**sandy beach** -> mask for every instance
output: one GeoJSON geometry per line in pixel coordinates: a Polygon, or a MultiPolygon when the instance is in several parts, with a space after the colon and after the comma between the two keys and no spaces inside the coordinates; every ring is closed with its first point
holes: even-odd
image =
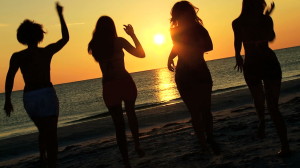
{"type": "MultiPolygon", "coordinates": [[[[163,105],[137,111],[140,126],[141,142],[146,154],[143,158],[139,158],[135,152],[131,136],[128,129],[129,151],[132,167],[141,168],[171,168],[226,167],[257,167],[261,168],[268,167],[280,167],[293,168],[300,167],[300,80],[294,80],[283,82],[279,108],[286,122],[291,151],[290,157],[280,158],[276,154],[280,147],[279,139],[277,135],[273,124],[266,110],[266,137],[263,139],[259,139],[255,136],[256,128],[258,121],[249,92],[247,88],[234,91],[223,94],[213,95],[212,100],[212,108],[214,119],[214,129],[216,141],[220,144],[221,150],[221,155],[215,155],[210,151],[203,152],[198,144],[197,139],[191,126],[189,114],[185,106],[182,102],[163,105]]],[[[95,167],[102,168],[117,168],[122,167],[122,162],[120,153],[115,140],[112,122],[110,117],[104,117],[64,127],[58,128],[59,144],[58,164],[60,168],[67,168],[76,167],[91,168],[95,167]]],[[[0,167],[10,167],[17,168],[38,167],[37,133],[6,139],[0,141],[0,167]]]]}

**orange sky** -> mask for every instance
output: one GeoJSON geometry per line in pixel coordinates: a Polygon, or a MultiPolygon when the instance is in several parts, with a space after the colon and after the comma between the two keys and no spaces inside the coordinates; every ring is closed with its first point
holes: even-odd
{"type": "MultiPolygon", "coordinates": [[[[99,67],[88,53],[86,49],[96,22],[101,15],[109,15],[114,19],[117,29],[118,35],[123,37],[132,42],[129,36],[124,33],[122,24],[132,24],[138,37],[144,48],[146,53],[146,58],[141,59],[125,54],[126,67],[129,72],[133,72],[166,67],[167,58],[172,44],[169,34],[169,27],[170,11],[176,0],[153,0],[149,1],[133,0],[109,0],[105,1],[93,0],[61,0],[60,2],[64,7],[64,14],[70,33],[70,41],[61,51],[54,56],[51,66],[51,79],[54,84],[64,83],[101,77],[101,72],[99,67]],[[165,36],[165,42],[161,45],[155,44],[153,39],[157,32],[165,36]]],[[[27,18],[42,24],[47,32],[43,42],[39,45],[42,47],[57,41],[60,37],[60,32],[59,21],[55,9],[54,1],[49,0],[45,1],[37,0],[0,0],[0,65],[0,92],[4,91],[5,76],[7,72],[9,60],[12,53],[26,48],[16,40],[16,30],[21,22],[27,18]]],[[[192,3],[199,8],[199,16],[204,21],[204,25],[210,33],[214,46],[214,50],[206,55],[206,60],[216,59],[233,56],[234,55],[233,42],[233,35],[231,27],[231,23],[240,13],[242,0],[216,0],[212,1],[206,0],[191,0],[192,3]]],[[[276,7],[272,15],[274,21],[275,31],[277,36],[275,41],[270,45],[274,49],[284,48],[300,45],[300,25],[298,21],[300,17],[300,0],[275,0],[276,7]]],[[[19,71],[15,79],[14,90],[21,90],[24,86],[24,82],[19,71]]],[[[271,0],[266,2],[270,4],[271,0]]]]}

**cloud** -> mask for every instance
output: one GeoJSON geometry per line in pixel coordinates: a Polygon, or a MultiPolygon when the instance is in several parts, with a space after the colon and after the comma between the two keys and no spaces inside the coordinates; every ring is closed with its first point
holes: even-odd
{"type": "MultiPolygon", "coordinates": [[[[67,23],[67,25],[68,27],[73,26],[83,25],[86,23],[82,22],[76,22],[78,23],[74,22],[76,23],[67,23]]],[[[56,24],[53,26],[58,27],[60,26],[60,24],[56,24]]]]}
{"type": "Polygon", "coordinates": [[[9,24],[0,23],[0,27],[5,27],[9,26],[9,24]]]}
{"type": "Polygon", "coordinates": [[[86,23],[80,22],[76,23],[68,23],[67,26],[71,26],[80,25],[84,25],[86,23]]]}

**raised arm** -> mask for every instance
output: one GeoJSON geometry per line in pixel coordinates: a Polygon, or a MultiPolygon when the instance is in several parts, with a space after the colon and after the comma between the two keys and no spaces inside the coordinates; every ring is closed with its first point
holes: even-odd
{"type": "Polygon", "coordinates": [[[272,1],[271,6],[269,9],[268,7],[265,13],[265,15],[269,16],[269,14],[270,16],[273,11],[275,7],[275,3],[273,2],[272,1]]]}
{"type": "Polygon", "coordinates": [[[134,32],[134,31],[133,27],[129,24],[130,25],[124,25],[124,29],[125,31],[132,39],[134,41],[135,47],[133,47],[130,43],[126,41],[123,45],[125,50],[131,54],[135,56],[140,58],[144,58],[145,57],[145,53],[144,50],[141,45],[134,32]]]}
{"type": "Polygon", "coordinates": [[[175,71],[175,65],[173,60],[177,55],[177,53],[175,51],[174,46],[173,46],[168,58],[168,62],[167,65],[169,70],[173,72],[175,71]]]}
{"type": "Polygon", "coordinates": [[[63,16],[63,7],[57,3],[56,4],[56,8],[59,18],[61,26],[61,30],[62,38],[55,43],[53,43],[47,46],[46,48],[48,48],[52,53],[53,51],[53,54],[57,52],[64,47],[64,46],[69,40],[69,34],[67,26],[63,16]]]}
{"type": "Polygon", "coordinates": [[[274,40],[276,36],[274,30],[274,26],[272,18],[269,16],[268,19],[268,31],[269,29],[267,36],[268,40],[267,38],[268,41],[273,41],[274,40]]]}
{"type": "Polygon", "coordinates": [[[18,63],[15,55],[14,54],[11,58],[8,72],[7,73],[5,87],[5,100],[4,109],[6,113],[6,114],[9,118],[12,111],[13,111],[13,107],[11,101],[11,93],[13,88],[15,75],[19,68],[19,64],[18,63]]]}
{"type": "Polygon", "coordinates": [[[234,33],[234,44],[235,52],[236,64],[234,68],[235,69],[237,69],[237,71],[242,72],[243,70],[243,59],[241,55],[240,54],[242,46],[242,40],[240,36],[239,30],[237,26],[235,20],[232,24],[232,26],[234,33]]]}
{"type": "Polygon", "coordinates": [[[205,28],[204,31],[205,29],[204,33],[205,33],[204,37],[205,43],[204,52],[207,52],[213,50],[213,44],[210,36],[207,30],[205,28]]]}

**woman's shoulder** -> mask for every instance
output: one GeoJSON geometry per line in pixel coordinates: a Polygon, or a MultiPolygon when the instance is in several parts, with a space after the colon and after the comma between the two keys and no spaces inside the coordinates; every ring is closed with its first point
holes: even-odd
{"type": "Polygon", "coordinates": [[[201,33],[208,33],[207,29],[201,24],[196,24],[195,27],[195,29],[199,31],[201,33]]]}
{"type": "Polygon", "coordinates": [[[177,26],[178,27],[174,27],[170,28],[171,37],[172,36],[173,36],[177,34],[182,31],[182,28],[181,28],[177,26]]]}
{"type": "Polygon", "coordinates": [[[116,37],[115,42],[120,43],[122,43],[128,40],[124,39],[126,38],[120,37],[116,37]]]}
{"type": "Polygon", "coordinates": [[[16,57],[15,58],[21,57],[28,54],[28,49],[23,49],[25,50],[21,50],[13,53],[12,56],[12,57],[16,57]]]}
{"type": "Polygon", "coordinates": [[[273,23],[273,21],[271,17],[272,16],[267,15],[263,15],[262,20],[263,18],[265,22],[268,23],[273,23]]]}
{"type": "Polygon", "coordinates": [[[115,45],[115,49],[120,49],[124,48],[125,45],[128,45],[129,42],[124,38],[122,37],[116,37],[114,44],[115,45]]]}
{"type": "Polygon", "coordinates": [[[171,27],[170,30],[171,33],[174,32],[178,31],[179,27],[171,27]]]}
{"type": "Polygon", "coordinates": [[[127,43],[129,42],[124,38],[122,37],[116,37],[115,41],[115,45],[119,46],[123,46],[127,43]]]}
{"type": "Polygon", "coordinates": [[[240,18],[236,18],[236,19],[232,21],[232,27],[235,28],[240,26],[241,22],[241,18],[239,17],[240,18]]]}

